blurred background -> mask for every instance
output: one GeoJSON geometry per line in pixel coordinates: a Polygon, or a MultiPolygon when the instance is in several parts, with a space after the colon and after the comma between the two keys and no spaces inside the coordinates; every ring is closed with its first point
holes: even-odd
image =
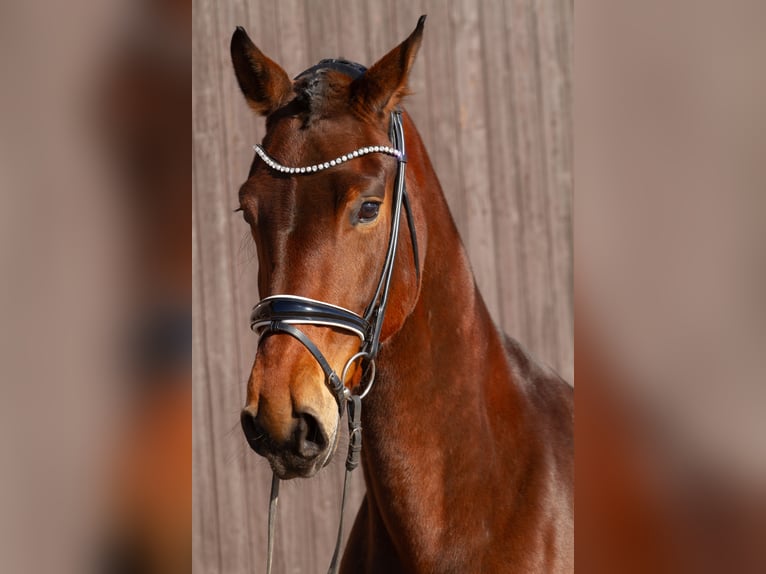
{"type": "MultiPolygon", "coordinates": [[[[495,320],[541,360],[573,380],[572,213],[572,7],[570,2],[472,0],[448,2],[419,0],[368,2],[345,0],[219,1],[197,0],[194,5],[193,151],[194,171],[193,247],[194,475],[194,567],[199,572],[235,573],[261,571],[265,566],[268,504],[271,474],[267,461],[248,449],[238,422],[257,341],[248,324],[249,311],[258,300],[256,248],[241,214],[235,214],[238,187],[245,181],[254,155],[252,145],[262,140],[265,122],[248,108],[238,87],[229,58],[229,42],[236,25],[244,26],[257,46],[292,77],[324,58],[343,57],[369,66],[411,34],[421,14],[427,14],[423,43],[410,78],[411,95],[404,103],[423,137],[471,260],[477,282],[495,320]]],[[[338,457],[315,478],[282,483],[274,563],[275,572],[318,572],[329,564],[336,534],[343,477],[342,457],[338,457]]],[[[347,511],[350,525],[365,489],[361,473],[355,473],[347,511]]]]}
{"type": "Polygon", "coordinates": [[[586,572],[766,572],[766,355],[766,171],[766,68],[763,64],[766,3],[744,1],[722,2],[698,1],[643,2],[585,0],[577,3],[575,67],[576,197],[576,407],[577,569],[586,572]]]}
{"type": "Polygon", "coordinates": [[[0,386],[0,572],[188,573],[191,553],[191,333],[190,164],[191,2],[168,0],[74,0],[70,2],[2,2],[0,10],[0,386]]]}

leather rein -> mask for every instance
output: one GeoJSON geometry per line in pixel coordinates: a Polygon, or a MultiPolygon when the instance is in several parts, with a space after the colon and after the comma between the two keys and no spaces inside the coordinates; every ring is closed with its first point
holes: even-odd
{"type": "MultiPolygon", "coordinates": [[[[334,160],[313,166],[291,167],[283,166],[269,156],[261,146],[254,146],[259,157],[271,168],[283,173],[302,175],[322,170],[370,153],[383,153],[397,158],[397,169],[394,186],[391,225],[387,252],[376,290],[363,315],[329,303],[309,298],[286,294],[273,295],[263,299],[253,308],[250,318],[250,327],[263,338],[278,334],[289,335],[301,343],[312,355],[324,372],[326,384],[336,400],[341,419],[346,406],[349,439],[338,532],[334,551],[328,574],[336,574],[338,570],[343,531],[343,519],[350,473],[359,465],[362,442],[361,401],[371,389],[375,380],[375,359],[379,350],[381,332],[388,300],[398,241],[402,207],[406,213],[411,239],[416,272],[419,280],[419,259],[414,221],[406,191],[405,181],[406,153],[400,109],[390,114],[389,138],[393,147],[375,146],[361,148],[334,160]],[[349,358],[339,376],[318,347],[297,325],[311,325],[340,329],[360,337],[359,351],[349,358]],[[358,361],[362,361],[363,371],[357,394],[345,386],[348,369],[358,361]]],[[[267,574],[271,574],[280,478],[273,473],[269,508],[268,533],[267,574]]],[[[336,67],[347,66],[348,62],[332,60],[336,67]]]]}

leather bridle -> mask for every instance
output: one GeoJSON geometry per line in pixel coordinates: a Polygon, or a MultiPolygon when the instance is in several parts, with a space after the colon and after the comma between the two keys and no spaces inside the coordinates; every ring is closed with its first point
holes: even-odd
{"type": "MultiPolygon", "coordinates": [[[[375,292],[362,316],[342,307],[318,300],[287,294],[272,295],[263,299],[253,308],[250,318],[251,328],[263,338],[279,334],[289,335],[301,343],[312,355],[323,371],[326,384],[336,400],[341,418],[345,404],[348,413],[349,445],[341,506],[341,515],[335,549],[328,573],[337,573],[343,529],[343,518],[349,475],[358,465],[361,449],[361,401],[372,388],[375,378],[375,359],[379,351],[381,333],[387,307],[397,249],[402,207],[406,212],[418,282],[420,274],[416,232],[405,183],[406,156],[401,111],[397,109],[390,113],[389,137],[393,147],[375,146],[361,148],[333,160],[312,166],[290,167],[282,165],[268,155],[262,147],[255,146],[257,154],[272,169],[293,175],[308,175],[370,153],[384,153],[397,158],[397,168],[394,185],[391,224],[386,256],[375,292]],[[348,359],[340,375],[334,370],[316,344],[300,329],[300,324],[339,329],[357,336],[360,340],[359,350],[348,359]],[[346,378],[349,368],[358,361],[362,361],[362,377],[356,394],[346,387],[346,378]]],[[[273,474],[269,512],[269,532],[267,566],[267,574],[271,572],[279,481],[278,477],[273,474]]],[[[321,67],[338,69],[355,77],[364,72],[364,67],[341,60],[324,61],[303,73],[299,77],[321,67]]]]}

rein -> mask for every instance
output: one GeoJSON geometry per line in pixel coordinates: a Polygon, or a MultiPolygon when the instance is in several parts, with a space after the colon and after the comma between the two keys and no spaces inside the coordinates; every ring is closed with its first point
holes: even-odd
{"type": "MultiPolygon", "coordinates": [[[[390,233],[386,256],[375,292],[363,315],[329,303],[309,298],[286,294],[274,295],[263,299],[253,308],[250,319],[251,329],[263,337],[279,334],[291,335],[310,352],[324,373],[326,384],[337,401],[340,419],[346,406],[349,441],[337,539],[328,574],[336,574],[338,570],[343,531],[343,520],[350,474],[359,464],[362,443],[361,402],[373,386],[375,379],[375,359],[379,350],[381,332],[387,306],[397,247],[402,207],[406,212],[418,281],[420,276],[419,257],[414,222],[405,186],[406,153],[400,109],[391,112],[389,136],[393,147],[381,146],[363,147],[331,161],[304,167],[284,166],[269,156],[261,146],[254,146],[256,153],[270,168],[282,173],[306,175],[332,167],[370,153],[383,153],[397,158],[397,170],[395,179],[390,233]],[[295,325],[310,325],[342,329],[360,338],[359,351],[349,358],[339,376],[313,341],[295,325]],[[345,387],[346,376],[350,367],[360,359],[364,365],[359,395],[345,387]]],[[[273,474],[269,508],[268,533],[267,574],[271,574],[280,478],[273,474]]]]}

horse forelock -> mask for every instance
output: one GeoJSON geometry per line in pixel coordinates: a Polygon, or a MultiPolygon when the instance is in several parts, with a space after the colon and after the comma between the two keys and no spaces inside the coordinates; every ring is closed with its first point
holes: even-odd
{"type": "Polygon", "coordinates": [[[274,111],[267,119],[267,128],[281,118],[288,116],[301,118],[304,129],[312,124],[315,120],[350,111],[349,87],[353,81],[364,73],[365,68],[358,64],[344,60],[324,60],[295,77],[293,84],[293,98],[279,109],[274,111]]]}

